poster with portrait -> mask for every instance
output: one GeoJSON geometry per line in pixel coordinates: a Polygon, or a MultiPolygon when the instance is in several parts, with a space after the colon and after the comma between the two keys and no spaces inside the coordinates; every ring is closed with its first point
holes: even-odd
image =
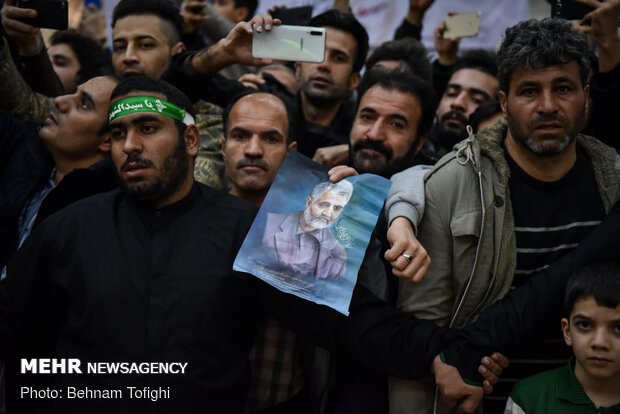
{"type": "Polygon", "coordinates": [[[358,272],[371,236],[391,184],[390,180],[371,174],[364,174],[345,178],[337,183],[330,183],[327,168],[294,151],[285,159],[234,262],[234,270],[250,273],[280,290],[319,304],[327,305],[342,313],[347,315],[358,272]]]}

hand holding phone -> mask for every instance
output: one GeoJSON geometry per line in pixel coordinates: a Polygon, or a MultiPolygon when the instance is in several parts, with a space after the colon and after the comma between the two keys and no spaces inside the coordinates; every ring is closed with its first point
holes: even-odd
{"type": "Polygon", "coordinates": [[[476,12],[450,15],[445,19],[445,29],[443,33],[443,38],[447,39],[467,37],[472,37],[477,35],[480,29],[481,17],[481,11],[476,12]]]}

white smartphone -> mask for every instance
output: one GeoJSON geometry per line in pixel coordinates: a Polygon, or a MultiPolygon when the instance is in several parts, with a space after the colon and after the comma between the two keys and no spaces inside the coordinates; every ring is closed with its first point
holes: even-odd
{"type": "Polygon", "coordinates": [[[446,28],[443,34],[444,39],[467,37],[472,37],[477,35],[479,31],[481,22],[481,11],[476,12],[466,13],[447,16],[445,20],[446,28]]]}
{"type": "Polygon", "coordinates": [[[271,31],[265,31],[258,33],[254,30],[252,38],[252,56],[255,58],[271,58],[277,60],[295,61],[320,63],[324,61],[325,57],[325,50],[326,28],[303,26],[279,25],[281,26],[274,26],[271,31]]]}

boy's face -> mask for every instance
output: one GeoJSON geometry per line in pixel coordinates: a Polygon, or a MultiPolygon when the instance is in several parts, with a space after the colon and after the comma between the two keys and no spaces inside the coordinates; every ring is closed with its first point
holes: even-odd
{"type": "Polygon", "coordinates": [[[620,376],[620,304],[614,309],[598,305],[592,296],[585,299],[581,299],[576,302],[570,315],[570,324],[565,317],[561,320],[565,343],[572,347],[576,358],[575,373],[580,382],[591,380],[617,380],[620,376]]]}

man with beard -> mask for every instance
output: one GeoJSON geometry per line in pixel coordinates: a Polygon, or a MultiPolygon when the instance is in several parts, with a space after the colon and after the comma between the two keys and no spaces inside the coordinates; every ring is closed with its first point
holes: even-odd
{"type": "Polygon", "coordinates": [[[296,75],[300,88],[296,100],[296,112],[292,116],[294,126],[292,135],[297,139],[299,152],[329,167],[346,163],[348,151],[347,138],[349,134],[354,114],[354,107],[351,103],[351,93],[360,83],[360,71],[365,61],[368,49],[368,35],[363,27],[352,14],[335,9],[331,9],[312,18],[310,25],[326,28],[326,41],[325,60],[320,63],[298,63],[296,67],[296,75]]]}
{"type": "Polygon", "coordinates": [[[324,182],[316,185],[306,201],[305,210],[289,214],[268,213],[263,240],[264,244],[274,251],[279,264],[295,273],[303,276],[312,275],[318,279],[337,279],[345,275],[347,255],[345,249],[334,236],[328,227],[339,217],[352,195],[353,187],[349,181],[342,180],[336,183],[324,182]]]}
{"type": "Polygon", "coordinates": [[[483,50],[475,49],[463,54],[456,65],[437,108],[437,118],[429,134],[429,149],[439,157],[452,150],[455,144],[467,138],[466,128],[469,117],[480,104],[494,98],[497,92],[499,84],[497,78],[497,58],[495,53],[483,50]]]}
{"type": "MultiPolygon", "coordinates": [[[[430,255],[432,262],[424,279],[414,286],[403,282],[399,296],[400,307],[444,326],[459,328],[476,318],[481,311],[527,281],[531,275],[572,250],[590,229],[603,219],[620,196],[620,160],[615,151],[594,138],[580,134],[587,110],[589,89],[586,80],[590,68],[586,38],[571,28],[570,23],[561,19],[526,20],[508,29],[498,53],[499,97],[506,119],[460,143],[429,172],[425,179],[426,208],[419,226],[419,239],[430,255]]],[[[530,363],[513,364],[506,377],[518,378],[551,368],[550,354],[557,361],[568,355],[559,335],[549,327],[550,340],[535,343],[516,358],[530,363]]],[[[431,379],[424,383],[401,383],[391,389],[405,407],[412,400],[429,408],[433,406],[434,384],[431,379]]],[[[488,412],[503,412],[506,394],[494,405],[486,401],[488,412]]]]}
{"type": "Polygon", "coordinates": [[[389,71],[378,68],[366,74],[359,91],[359,103],[350,135],[351,150],[349,154],[351,166],[360,173],[373,173],[388,178],[394,174],[416,164],[416,157],[423,145],[433,119],[433,92],[431,84],[409,73],[396,70],[389,71]]]}

